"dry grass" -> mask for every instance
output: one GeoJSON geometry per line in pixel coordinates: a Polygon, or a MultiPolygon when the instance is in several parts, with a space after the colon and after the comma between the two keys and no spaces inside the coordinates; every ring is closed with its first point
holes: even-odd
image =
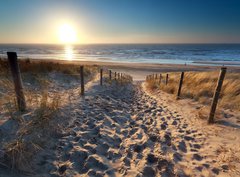
{"type": "MultiPolygon", "coordinates": [[[[56,72],[60,72],[66,74],[79,74],[79,65],[68,63],[63,63],[61,64],[56,62],[44,61],[38,61],[30,60],[26,59],[28,60],[19,60],[19,65],[21,69],[21,73],[43,73],[47,73],[55,71],[56,72]]],[[[2,69],[1,74],[5,73],[9,73],[9,69],[7,60],[1,59],[0,60],[0,65],[2,69]]],[[[87,74],[90,72],[88,71],[94,69],[92,68],[94,67],[85,66],[86,70],[86,74],[87,74]]]]}
{"type": "Polygon", "coordinates": [[[159,82],[158,81],[150,80],[148,81],[147,82],[147,89],[148,89],[152,91],[153,91],[159,88],[159,82]]]}
{"type": "Polygon", "coordinates": [[[13,169],[25,172],[34,172],[32,171],[31,170],[31,163],[30,159],[34,156],[34,154],[41,148],[39,147],[33,143],[28,141],[29,142],[26,142],[22,139],[19,138],[5,145],[4,149],[6,150],[5,153],[5,165],[13,169]]]}
{"type": "MultiPolygon", "coordinates": [[[[25,95],[26,97],[27,103],[35,102],[38,100],[33,100],[37,96],[33,96],[37,91],[40,92],[45,89],[46,85],[45,83],[51,82],[49,79],[49,73],[56,73],[61,76],[61,81],[68,82],[72,79],[80,79],[79,69],[79,65],[69,64],[61,64],[54,62],[41,61],[19,60],[19,63],[23,81],[25,95]]],[[[14,93],[14,88],[10,71],[7,60],[0,59],[0,86],[1,84],[0,91],[0,112],[4,105],[8,105],[9,111],[16,107],[14,93]]],[[[84,66],[84,75],[90,80],[98,71],[98,66],[84,66]]]]}
{"type": "Polygon", "coordinates": [[[124,74],[123,74],[122,78],[118,79],[118,76],[116,80],[118,84],[124,85],[132,83],[132,81],[133,81],[131,76],[124,74]]]}
{"type": "Polygon", "coordinates": [[[110,81],[109,74],[108,70],[107,72],[105,72],[107,71],[103,72],[103,79],[105,78],[104,82],[108,83],[109,84],[115,83],[119,85],[122,85],[131,84],[133,80],[131,76],[126,74],[122,74],[122,78],[120,75],[118,77],[118,72],[115,79],[115,74],[116,73],[112,72],[111,79],[110,81]]]}
{"type": "MultiPolygon", "coordinates": [[[[3,118],[9,117],[13,120],[17,120],[19,126],[16,131],[16,135],[7,142],[1,143],[0,150],[4,152],[4,159],[0,159],[0,163],[12,169],[18,170],[22,172],[32,172],[32,158],[38,150],[42,149],[53,135],[58,133],[61,129],[59,124],[56,125],[55,120],[60,108],[65,105],[67,100],[64,96],[65,91],[70,93],[76,86],[69,84],[71,80],[75,80],[78,84],[80,78],[79,71],[79,65],[67,64],[62,64],[50,62],[35,62],[28,60],[20,60],[19,64],[23,80],[24,89],[27,105],[27,109],[30,114],[24,117],[17,110],[15,95],[11,75],[8,64],[6,60],[0,60],[0,112],[3,118]],[[61,86],[66,86],[67,91],[63,89],[66,87],[58,88],[61,86]],[[55,75],[52,77],[49,75],[55,75]]],[[[84,66],[84,74],[88,80],[94,77],[98,70],[98,67],[94,66],[84,66]]]]}
{"type": "MultiPolygon", "coordinates": [[[[32,112],[31,116],[29,120],[25,120],[16,110],[17,106],[13,104],[11,100],[5,105],[6,110],[7,108],[7,113],[10,117],[18,122],[19,128],[16,133],[16,138],[12,139],[11,141],[4,143],[3,147],[1,147],[4,151],[4,162],[3,160],[4,165],[14,170],[17,170],[26,173],[32,173],[32,159],[37,151],[40,150],[43,145],[43,140],[41,139],[43,136],[43,131],[50,132],[55,131],[55,129],[50,123],[55,114],[60,107],[60,94],[55,94],[53,99],[49,98],[47,89],[42,92],[40,96],[40,100],[34,104],[35,106],[32,112]]],[[[27,98],[36,96],[35,94],[28,92],[27,98]]],[[[9,97],[5,96],[5,99],[9,97]]],[[[36,101],[38,99],[32,99],[36,101]]]]}
{"type": "MultiPolygon", "coordinates": [[[[199,102],[205,105],[210,105],[215,89],[218,78],[219,72],[218,71],[214,72],[185,72],[182,90],[181,94],[181,98],[189,98],[199,102]]],[[[221,93],[219,102],[219,106],[225,109],[237,110],[240,111],[240,73],[235,73],[227,72],[223,85],[221,93]]],[[[157,83],[160,81],[148,81],[148,88],[153,90],[160,89],[168,93],[177,95],[178,86],[180,77],[180,73],[169,73],[169,81],[166,86],[165,81],[166,74],[163,74],[163,76],[161,84],[157,83]]]]}
{"type": "Polygon", "coordinates": [[[233,147],[234,148],[226,148],[226,147],[221,145],[221,146],[218,147],[216,151],[218,155],[218,162],[223,163],[221,164],[226,164],[230,170],[234,171],[238,171],[236,172],[240,173],[240,171],[237,167],[237,166],[235,165],[240,163],[239,153],[240,155],[240,150],[233,147]]]}

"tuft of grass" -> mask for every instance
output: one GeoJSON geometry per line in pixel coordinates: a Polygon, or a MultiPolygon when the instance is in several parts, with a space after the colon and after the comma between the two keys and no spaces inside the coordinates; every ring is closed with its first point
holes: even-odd
{"type": "Polygon", "coordinates": [[[39,146],[36,145],[31,142],[32,143],[27,142],[27,143],[21,138],[19,138],[5,145],[4,150],[5,148],[5,157],[4,155],[5,164],[12,169],[13,169],[26,172],[32,172],[31,169],[31,160],[30,160],[36,152],[40,149],[39,146]]]}
{"type": "MultiPolygon", "coordinates": [[[[61,123],[55,123],[59,112],[59,109],[67,103],[66,94],[64,96],[63,92],[71,92],[77,87],[75,83],[79,82],[79,65],[69,64],[62,64],[50,62],[35,62],[31,60],[19,60],[20,68],[23,80],[24,90],[28,111],[25,115],[20,114],[17,110],[14,88],[10,71],[7,60],[0,59],[0,112],[3,118],[11,117],[13,119],[17,120],[19,126],[16,132],[16,136],[9,138],[12,139],[0,144],[0,149],[3,149],[4,155],[4,159],[0,159],[0,164],[4,160],[4,164],[11,169],[23,172],[31,172],[34,154],[43,148],[47,148],[46,144],[49,145],[51,137],[57,135],[62,131],[61,123]],[[74,81],[72,85],[70,81],[74,81]],[[60,87],[63,85],[67,87],[60,87]]],[[[84,69],[85,80],[90,80],[98,71],[98,66],[85,66],[84,69]]]]}
{"type": "MultiPolygon", "coordinates": [[[[64,63],[62,63],[46,61],[36,61],[28,59],[20,59],[18,61],[21,71],[21,73],[33,73],[37,74],[41,73],[58,72],[69,75],[79,75],[80,64],[64,63]]],[[[10,74],[9,67],[8,63],[6,59],[0,59],[0,74],[10,74]]],[[[96,73],[98,70],[98,66],[84,66],[84,75],[87,76],[90,74],[96,73]]]]}
{"type": "Polygon", "coordinates": [[[149,80],[147,83],[147,89],[152,90],[150,91],[156,90],[159,86],[158,82],[153,80],[149,80]]]}
{"type": "MultiPolygon", "coordinates": [[[[181,94],[181,98],[187,98],[192,99],[201,103],[205,105],[210,105],[212,100],[212,99],[218,79],[219,74],[218,70],[213,72],[185,72],[183,84],[181,94]]],[[[237,110],[240,111],[240,73],[227,72],[223,84],[222,90],[220,96],[219,102],[219,106],[225,109],[237,110]]],[[[169,81],[167,85],[165,83],[165,74],[163,74],[163,78],[161,84],[158,84],[157,81],[148,81],[147,86],[151,89],[155,89],[153,90],[159,89],[171,94],[177,94],[178,87],[179,85],[180,73],[169,73],[169,81]]]]}

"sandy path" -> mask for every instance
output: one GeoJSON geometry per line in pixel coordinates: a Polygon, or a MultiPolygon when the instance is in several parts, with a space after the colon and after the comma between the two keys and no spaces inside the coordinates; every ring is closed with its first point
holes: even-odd
{"type": "Polygon", "coordinates": [[[206,149],[203,148],[206,140],[206,134],[204,134],[202,127],[190,118],[191,114],[185,115],[175,103],[170,104],[166,102],[164,97],[158,98],[147,92],[141,82],[131,85],[124,86],[115,84],[106,84],[100,87],[99,82],[96,78],[93,82],[88,83],[88,88],[84,97],[72,96],[71,104],[64,108],[64,118],[69,123],[63,131],[63,133],[55,138],[55,142],[51,140],[51,144],[48,149],[36,156],[34,172],[36,172],[35,177],[49,176],[53,177],[62,176],[99,176],[135,176],[139,177],[166,176],[216,176],[221,173],[222,169],[215,165],[214,158],[207,158],[204,152],[206,149]]]}
{"type": "Polygon", "coordinates": [[[50,172],[56,175],[63,174],[69,176],[79,175],[80,176],[84,175],[101,176],[105,173],[111,175],[111,176],[118,172],[114,169],[119,169],[122,157],[121,146],[122,140],[127,132],[123,131],[128,128],[128,120],[132,117],[130,117],[131,91],[130,85],[128,88],[119,86],[120,87],[115,87],[99,86],[98,80],[89,84],[91,87],[87,91],[84,98],[80,99],[79,103],[75,102],[75,107],[71,114],[75,114],[75,119],[72,124],[68,127],[68,132],[59,141],[57,148],[56,157],[54,164],[57,170],[56,172],[54,167],[50,172]]]}
{"type": "MultiPolygon", "coordinates": [[[[204,140],[203,134],[196,129],[190,126],[189,122],[180,114],[173,109],[169,109],[165,104],[159,102],[144,91],[140,85],[137,85],[134,101],[137,104],[133,106],[134,111],[132,116],[136,123],[136,129],[138,129],[138,133],[131,137],[129,141],[133,142],[140,137],[145,137],[141,139],[142,144],[141,152],[142,158],[135,160],[137,161],[136,166],[143,176],[183,176],[187,173],[190,175],[194,174],[194,176],[202,174],[202,170],[195,169],[190,163],[196,164],[203,159],[199,152],[204,140]],[[185,171],[186,167],[192,171],[185,171]]],[[[197,165],[195,166],[203,169],[204,165],[197,165]]]]}
{"type": "Polygon", "coordinates": [[[61,175],[66,176],[170,176],[192,174],[196,176],[201,174],[214,175],[214,170],[208,169],[211,165],[201,155],[200,150],[204,140],[202,133],[190,126],[187,120],[177,112],[169,110],[166,105],[161,105],[152,97],[146,94],[139,83],[133,87],[132,86],[124,87],[118,85],[106,86],[100,87],[98,81],[90,83],[91,86],[86,93],[85,97],[78,100],[73,104],[71,115],[75,115],[65,134],[59,141],[55,153],[55,157],[50,169],[48,163],[44,163],[43,171],[49,170],[53,176],[57,176],[61,175]]]}

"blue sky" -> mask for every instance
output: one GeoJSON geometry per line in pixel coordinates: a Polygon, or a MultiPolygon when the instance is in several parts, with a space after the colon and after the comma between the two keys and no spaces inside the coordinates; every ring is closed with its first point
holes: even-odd
{"type": "Polygon", "coordinates": [[[6,1],[0,1],[0,43],[58,43],[58,27],[63,23],[68,23],[73,27],[78,36],[78,43],[240,43],[240,0],[142,0],[20,0],[8,0],[6,1]]]}

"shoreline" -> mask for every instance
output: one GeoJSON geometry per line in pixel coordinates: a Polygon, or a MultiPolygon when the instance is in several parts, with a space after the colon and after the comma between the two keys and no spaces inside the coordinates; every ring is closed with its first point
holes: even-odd
{"type": "MultiPolygon", "coordinates": [[[[110,69],[114,72],[123,72],[132,76],[135,81],[144,81],[146,76],[155,73],[177,72],[188,71],[198,72],[205,71],[215,71],[220,70],[221,66],[216,66],[205,64],[207,65],[194,65],[186,64],[188,65],[182,64],[167,64],[147,63],[143,63],[121,62],[113,62],[95,61],[80,60],[82,61],[71,60],[49,59],[48,59],[28,59],[32,62],[50,62],[64,64],[88,65],[94,65],[99,66],[106,69],[110,69]]],[[[233,65],[235,66],[224,66],[228,68],[228,72],[240,72],[240,66],[233,65]]],[[[20,59],[23,60],[27,60],[25,59],[20,59]]]]}
{"type": "MultiPolygon", "coordinates": [[[[51,62],[55,62],[59,63],[66,64],[90,65],[96,65],[104,68],[113,70],[113,72],[123,72],[132,76],[134,81],[140,81],[145,80],[145,77],[150,74],[164,72],[162,73],[171,72],[194,71],[198,72],[205,71],[210,71],[221,70],[219,69],[223,66],[200,65],[194,65],[174,64],[163,64],[143,63],[136,63],[116,62],[107,62],[87,61],[78,61],[58,60],[48,60],[34,59],[30,59],[31,61],[36,62],[42,61],[51,62]]],[[[240,72],[240,66],[227,66],[229,72],[240,72]]]]}
{"type": "Polygon", "coordinates": [[[236,66],[240,67],[240,61],[193,61],[192,63],[200,64],[207,65],[211,64],[214,65],[214,64],[217,65],[223,65],[232,66],[236,66]]]}

